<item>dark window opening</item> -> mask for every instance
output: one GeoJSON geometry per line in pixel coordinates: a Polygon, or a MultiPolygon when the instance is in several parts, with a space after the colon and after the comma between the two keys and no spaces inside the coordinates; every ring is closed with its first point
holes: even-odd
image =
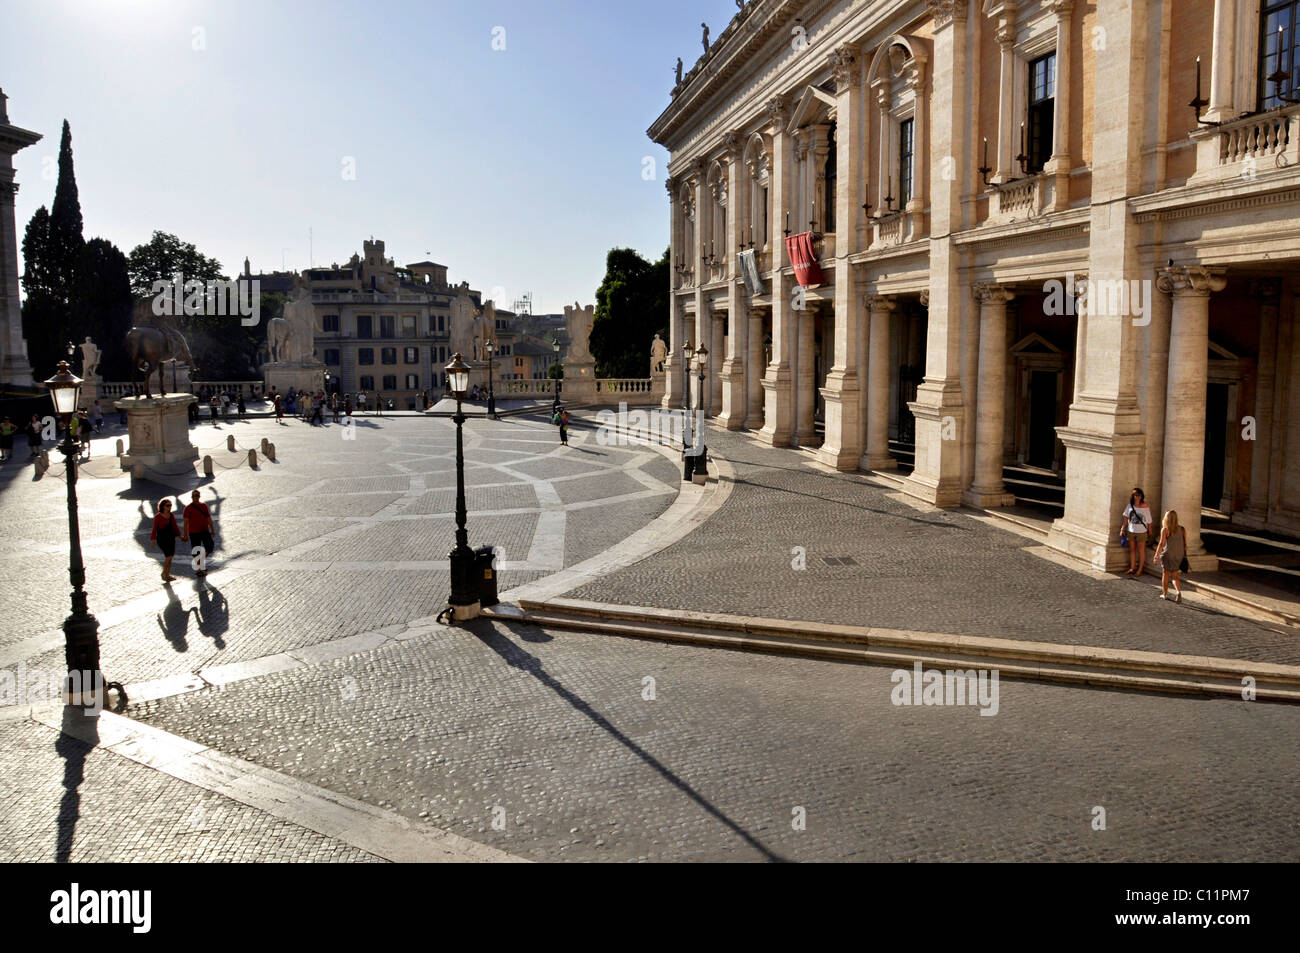
{"type": "Polygon", "coordinates": [[[1297,27],[1300,20],[1300,0],[1266,0],[1262,5],[1259,54],[1258,93],[1259,110],[1263,111],[1288,105],[1279,95],[1293,97],[1298,86],[1297,77],[1297,27]],[[1278,73],[1285,73],[1285,79],[1276,84],[1267,78],[1278,73]]]}
{"type": "Polygon", "coordinates": [[[1056,82],[1056,54],[1053,52],[1030,62],[1029,70],[1028,141],[1026,148],[1026,171],[1031,174],[1041,172],[1053,152],[1054,105],[1056,82]]]}
{"type": "Polygon", "coordinates": [[[906,209],[914,194],[914,181],[913,176],[914,160],[914,119],[910,117],[899,124],[899,209],[906,209]]]}

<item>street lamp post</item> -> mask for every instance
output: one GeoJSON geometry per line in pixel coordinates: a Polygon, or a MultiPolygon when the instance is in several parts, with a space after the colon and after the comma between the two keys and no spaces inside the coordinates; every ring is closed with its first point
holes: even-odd
{"type": "Polygon", "coordinates": [[[462,402],[468,389],[470,368],[463,361],[458,351],[446,368],[449,385],[456,400],[456,413],[453,419],[456,425],[456,462],[457,484],[456,511],[456,545],[449,555],[451,576],[451,592],[449,603],[453,620],[458,621],[477,617],[479,608],[479,596],[474,575],[475,556],[468,544],[466,525],[467,513],[464,484],[464,464],[462,430],[466,417],[463,412],[462,402]]]}
{"type": "Polygon", "coordinates": [[[493,419],[497,419],[495,405],[493,380],[494,376],[494,355],[496,348],[494,341],[490,339],[486,342],[485,346],[489,362],[489,378],[488,413],[493,419]]]}
{"type": "Polygon", "coordinates": [[[707,466],[703,448],[703,416],[704,390],[709,353],[706,347],[702,345],[695,352],[695,358],[698,374],[699,387],[698,392],[698,409],[700,413],[700,419],[699,432],[695,434],[695,444],[699,448],[694,460],[693,473],[701,475],[707,475],[707,466]]]}
{"type": "Polygon", "coordinates": [[[695,352],[692,343],[688,340],[683,346],[682,350],[683,360],[683,390],[682,397],[683,419],[683,480],[690,480],[693,470],[694,459],[688,452],[691,442],[690,412],[691,408],[690,383],[690,365],[695,352]]]}
{"type": "Polygon", "coordinates": [[[85,571],[81,548],[76,490],[79,443],[73,438],[69,424],[77,405],[81,380],[71,373],[68,362],[61,360],[55,375],[46,381],[56,413],[64,424],[64,439],[58,448],[65,456],[70,554],[69,575],[73,589],[71,593],[71,612],[63,624],[65,639],[65,657],[68,673],[66,685],[70,703],[75,696],[85,705],[88,693],[96,706],[102,703],[102,694],[109,688],[117,688],[122,704],[126,704],[126,695],[120,683],[106,682],[100,668],[100,648],[98,638],[98,621],[88,610],[87,596],[84,589],[85,571]]]}

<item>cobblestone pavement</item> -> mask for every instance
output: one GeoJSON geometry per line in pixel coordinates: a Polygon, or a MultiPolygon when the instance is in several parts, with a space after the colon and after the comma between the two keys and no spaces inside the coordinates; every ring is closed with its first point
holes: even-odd
{"type": "MultiPolygon", "coordinates": [[[[436,614],[447,604],[447,553],[454,543],[455,427],[448,419],[361,418],[350,428],[259,419],[193,428],[193,443],[214,457],[215,480],[160,474],[134,484],[116,468],[111,437],[98,441],[78,483],[79,512],[91,611],[100,616],[103,665],[112,678],[128,682],[192,672],[203,666],[245,660],[436,614]],[[160,556],[147,542],[157,498],[188,494],[197,485],[212,509],[218,530],[213,568],[202,584],[181,554],[172,565],[181,580],[165,591],[159,581],[160,556]],[[226,452],[228,433],[241,448],[258,447],[264,436],[276,443],[278,462],[263,461],[258,472],[239,465],[247,451],[226,452]]],[[[465,424],[470,545],[496,544],[501,552],[499,583],[504,590],[598,554],[653,519],[671,503],[680,485],[674,463],[647,448],[599,446],[591,432],[574,433],[569,448],[560,448],[554,427],[539,420],[509,418],[495,422],[476,418],[465,424]]],[[[0,547],[0,659],[10,668],[20,657],[50,669],[62,664],[60,625],[68,607],[66,497],[62,463],[39,480],[21,459],[0,470],[0,515],[7,529],[0,547]],[[38,651],[25,651],[33,638],[44,635],[38,651]]]]}
{"type": "Polygon", "coordinates": [[[698,530],[649,558],[565,594],[565,598],[800,620],[1300,664],[1300,631],[1226,614],[1193,595],[1179,605],[1159,600],[1159,583],[1077,571],[1034,554],[1043,544],[984,524],[967,512],[915,506],[854,474],[836,474],[810,467],[807,453],[756,446],[750,437],[713,428],[708,432],[707,445],[735,467],[736,483],[726,503],[698,530]],[[806,553],[806,569],[795,570],[796,546],[806,553]],[[850,556],[853,566],[837,563],[850,556]]]}
{"type": "Polygon", "coordinates": [[[96,863],[179,861],[376,862],[379,858],[232,800],[201,789],[31,721],[0,723],[0,747],[5,753],[5,784],[0,796],[0,863],[58,861],[96,863]]]}
{"type": "Polygon", "coordinates": [[[217,749],[508,851],[537,860],[917,860],[1296,861],[1300,857],[1300,766],[1294,757],[1300,712],[1291,706],[1109,692],[1031,682],[999,681],[997,715],[984,717],[975,707],[907,707],[891,705],[891,669],[662,644],[478,620],[471,631],[437,628],[367,653],[138,706],[128,714],[217,749]],[[1093,829],[1097,808],[1104,809],[1105,830],[1093,829]]]}

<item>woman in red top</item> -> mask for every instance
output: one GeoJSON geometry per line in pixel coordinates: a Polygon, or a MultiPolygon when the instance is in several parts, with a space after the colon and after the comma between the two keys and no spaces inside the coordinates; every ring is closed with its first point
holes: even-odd
{"type": "Polygon", "coordinates": [[[154,519],[150,537],[150,542],[156,542],[165,556],[162,579],[166,583],[177,579],[169,573],[174,554],[176,539],[189,540],[177,522],[169,499],[161,499],[158,505],[157,514],[154,519]]]}

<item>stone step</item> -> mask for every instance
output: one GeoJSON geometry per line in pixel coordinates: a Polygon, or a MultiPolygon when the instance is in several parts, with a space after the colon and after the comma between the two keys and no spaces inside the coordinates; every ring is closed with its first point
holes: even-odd
{"type": "Polygon", "coordinates": [[[925,668],[995,668],[1005,676],[1137,691],[1166,692],[1242,698],[1243,678],[1253,677],[1258,700],[1300,703],[1300,666],[1160,653],[792,621],[644,607],[636,608],[557,598],[542,602],[524,599],[518,605],[502,604],[483,612],[488,617],[543,626],[704,646],[872,664],[912,666],[918,660],[925,668]]]}

